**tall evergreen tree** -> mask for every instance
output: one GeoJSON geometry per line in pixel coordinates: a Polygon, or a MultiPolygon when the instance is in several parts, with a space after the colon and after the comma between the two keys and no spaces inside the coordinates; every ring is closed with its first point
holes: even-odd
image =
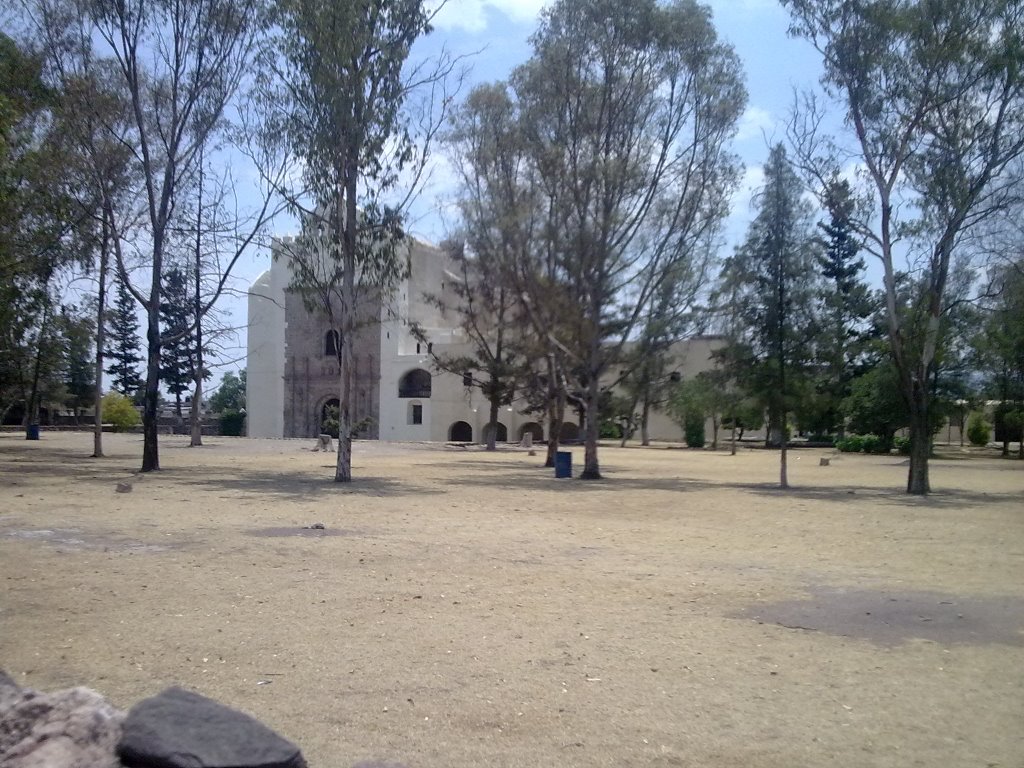
{"type": "Polygon", "coordinates": [[[841,403],[850,393],[851,382],[857,372],[856,361],[863,354],[867,333],[867,319],[874,310],[869,288],[860,278],[866,264],[859,255],[860,243],[852,221],[855,203],[849,183],[843,179],[832,179],[822,198],[829,220],[819,223],[821,248],[815,254],[815,261],[822,277],[820,333],[817,345],[818,378],[814,397],[809,399],[814,413],[804,425],[816,432],[843,432],[843,422],[840,412],[841,403]]]}
{"type": "Polygon", "coordinates": [[[194,313],[185,276],[182,270],[175,268],[169,271],[164,281],[163,295],[160,305],[160,315],[163,337],[170,339],[161,349],[160,380],[175,399],[175,414],[181,416],[182,395],[187,392],[191,383],[194,368],[195,344],[194,313]]]}
{"type": "Polygon", "coordinates": [[[755,200],[757,213],[749,228],[745,242],[727,262],[723,275],[730,293],[735,296],[746,323],[746,332],[732,342],[733,350],[724,356],[738,371],[745,370],[746,387],[763,400],[769,415],[769,440],[781,446],[780,485],[788,488],[786,442],[787,416],[793,409],[799,387],[805,383],[809,345],[815,333],[814,300],[816,284],[813,268],[814,241],[811,230],[809,205],[802,199],[803,186],[790,165],[782,144],[773,146],[764,170],[765,184],[755,200]]]}
{"type": "Polygon", "coordinates": [[[107,332],[109,339],[109,348],[105,353],[111,364],[104,371],[112,376],[112,389],[130,398],[134,398],[144,383],[137,366],[141,362],[139,326],[135,301],[122,281],[116,280],[114,305],[108,315],[107,332]]]}

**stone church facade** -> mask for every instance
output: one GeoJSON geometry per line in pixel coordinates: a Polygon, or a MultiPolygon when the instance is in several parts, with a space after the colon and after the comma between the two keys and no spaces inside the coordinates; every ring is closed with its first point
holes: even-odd
{"type": "MultiPolygon", "coordinates": [[[[454,318],[444,316],[425,296],[439,296],[454,304],[454,288],[459,278],[444,251],[414,239],[408,246],[410,272],[390,302],[368,302],[361,310],[360,328],[352,341],[355,367],[354,421],[362,425],[357,437],[382,440],[484,442],[489,405],[477,389],[465,386],[462,376],[432,370],[430,350],[409,331],[413,320],[425,329],[433,351],[468,356],[473,352],[454,318]]],[[[247,434],[251,437],[278,438],[308,438],[319,434],[329,407],[338,403],[340,389],[335,333],[321,314],[308,311],[299,295],[286,290],[292,278],[284,251],[295,244],[289,237],[274,242],[272,266],[251,285],[248,294],[247,388],[247,434]]],[[[527,430],[540,440],[547,437],[546,426],[533,415],[519,412],[514,405],[500,410],[498,440],[518,441],[527,430]]],[[[698,339],[680,344],[676,355],[677,371],[685,378],[709,367],[713,340],[698,339]]],[[[682,430],[664,414],[656,413],[651,422],[652,439],[678,441],[682,430]]],[[[562,437],[576,438],[578,425],[566,424],[562,437]]]]}

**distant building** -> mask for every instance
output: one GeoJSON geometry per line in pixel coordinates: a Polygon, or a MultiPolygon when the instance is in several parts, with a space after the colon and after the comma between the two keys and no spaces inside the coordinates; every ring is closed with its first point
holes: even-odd
{"type": "MultiPolygon", "coordinates": [[[[434,352],[454,354],[473,354],[466,337],[453,318],[446,317],[423,297],[428,294],[455,299],[453,288],[459,278],[445,252],[415,239],[409,247],[410,273],[388,305],[373,302],[362,310],[366,320],[352,341],[356,374],[352,413],[354,423],[364,422],[359,437],[384,440],[484,442],[489,405],[478,389],[465,386],[461,375],[433,371],[429,349],[410,334],[410,320],[425,328],[434,352]]],[[[329,407],[339,404],[339,375],[336,351],[337,336],[322,317],[308,311],[299,296],[286,291],[292,276],[282,248],[295,245],[291,237],[274,242],[272,266],[253,283],[248,293],[247,430],[250,437],[312,437],[319,434],[329,407]]],[[[529,430],[540,440],[548,436],[547,425],[535,415],[519,413],[515,405],[502,408],[497,433],[499,441],[518,440],[529,430]]],[[[675,370],[684,379],[711,367],[710,356],[716,340],[697,339],[677,345],[675,370]]],[[[657,412],[651,420],[650,433],[654,440],[680,440],[681,429],[665,415],[657,412]]],[[[579,436],[579,424],[565,424],[562,437],[573,439],[579,436]]]]}

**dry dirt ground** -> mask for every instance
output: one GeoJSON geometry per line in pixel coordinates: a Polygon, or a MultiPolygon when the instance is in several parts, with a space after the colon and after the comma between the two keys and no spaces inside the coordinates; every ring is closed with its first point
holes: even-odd
{"type": "Polygon", "coordinates": [[[310,452],[313,442],[210,438],[207,446],[190,450],[180,438],[162,438],[162,472],[136,477],[142,443],[137,436],[106,435],[107,460],[89,459],[90,435],[45,433],[38,444],[9,433],[0,438],[0,664],[22,684],[47,690],[87,683],[124,708],[170,684],[181,684],[255,715],[301,746],[312,766],[679,766],[767,768],[889,766],[1024,767],[1024,463],[960,452],[933,463],[934,495],[924,500],[901,495],[906,469],[900,457],[834,456],[831,466],[818,466],[823,450],[793,454],[790,492],[774,489],[778,455],[753,449],[738,454],[658,449],[603,449],[604,482],[558,481],[523,451],[485,452],[430,446],[358,443],[351,487],[331,483],[333,456],[310,452]],[[131,493],[116,493],[118,482],[132,482],[131,493]]]}

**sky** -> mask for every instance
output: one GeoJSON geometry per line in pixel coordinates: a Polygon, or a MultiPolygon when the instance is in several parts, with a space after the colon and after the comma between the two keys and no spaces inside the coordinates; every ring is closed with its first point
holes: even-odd
{"type": "MultiPolygon", "coordinates": [[[[719,37],[733,46],[742,62],[748,93],[748,104],[739,126],[733,149],[745,163],[742,180],[733,200],[732,212],[726,224],[727,251],[740,241],[751,218],[750,198],[763,181],[762,168],[770,144],[785,138],[784,124],[793,101],[794,90],[815,89],[821,72],[820,56],[804,41],[787,37],[788,13],[774,0],[703,0],[710,8],[719,37]]],[[[473,85],[505,79],[515,66],[530,58],[530,39],[545,3],[541,0],[450,0],[435,17],[434,32],[422,40],[413,50],[412,58],[434,56],[443,46],[456,55],[467,55],[471,71],[462,93],[467,93],[473,85]]],[[[452,195],[451,176],[441,166],[414,206],[409,229],[417,236],[431,242],[439,242],[454,223],[446,210],[452,195]]],[[[229,323],[237,327],[240,356],[244,357],[246,302],[243,290],[270,266],[269,250],[252,253],[236,268],[235,295],[225,297],[221,306],[229,323]]],[[[276,235],[295,234],[294,220],[276,221],[273,230],[276,235]]],[[[215,372],[214,381],[219,382],[222,370],[234,370],[245,365],[243,359],[215,372]]]]}

